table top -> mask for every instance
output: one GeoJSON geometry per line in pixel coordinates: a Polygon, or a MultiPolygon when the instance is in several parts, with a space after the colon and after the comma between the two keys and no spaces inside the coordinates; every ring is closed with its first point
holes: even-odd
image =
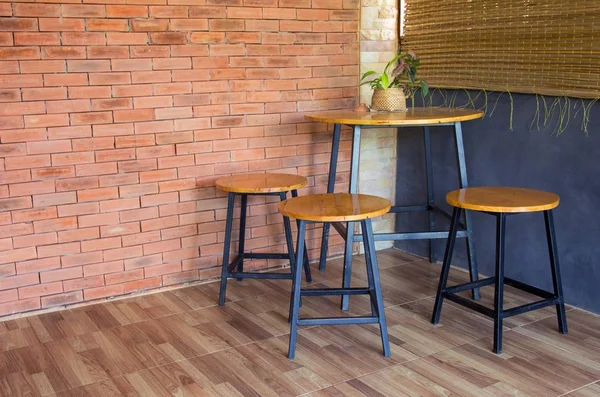
{"type": "Polygon", "coordinates": [[[238,174],[219,178],[216,182],[216,187],[221,190],[229,192],[248,194],[286,192],[299,189],[305,186],[308,182],[306,177],[293,174],[271,173],[252,173],[250,174],[238,174]]]}
{"type": "Polygon", "coordinates": [[[423,107],[410,108],[405,112],[377,112],[346,110],[335,110],[311,113],[305,114],[305,118],[312,121],[351,125],[360,125],[371,126],[375,125],[388,126],[407,126],[430,125],[452,123],[478,119],[484,117],[484,112],[479,110],[455,108],[423,107]]]}

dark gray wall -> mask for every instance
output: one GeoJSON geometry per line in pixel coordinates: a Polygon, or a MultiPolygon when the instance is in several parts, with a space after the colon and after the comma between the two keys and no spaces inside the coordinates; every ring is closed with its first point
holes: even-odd
{"type": "MultiPolygon", "coordinates": [[[[509,131],[510,105],[509,95],[504,94],[499,98],[494,114],[481,120],[462,123],[470,186],[497,185],[526,187],[550,191],[561,196],[561,204],[555,211],[555,223],[566,302],[600,314],[600,104],[594,104],[591,109],[588,137],[581,129],[582,114],[580,101],[572,101],[572,119],[567,130],[557,136],[552,125],[545,130],[529,129],[536,110],[536,96],[514,94],[513,130],[509,131]]],[[[507,223],[506,275],[542,288],[552,289],[542,213],[509,216],[507,223]]],[[[423,140],[421,129],[404,129],[399,132],[396,203],[401,204],[425,203],[423,140]]],[[[435,192],[438,205],[451,211],[445,200],[445,193],[459,187],[453,137],[453,130],[449,127],[431,128],[435,192]]],[[[494,271],[495,233],[495,218],[486,214],[473,213],[479,271],[490,276],[494,271]]],[[[427,230],[426,216],[422,214],[399,214],[397,220],[400,231],[427,230]]],[[[397,248],[427,257],[429,243],[425,241],[397,242],[397,248]]],[[[466,253],[464,239],[459,239],[453,263],[466,267],[466,253]]],[[[445,240],[438,240],[434,244],[437,254],[442,258],[445,240]]],[[[466,94],[458,93],[456,105],[466,103],[466,94]]],[[[489,101],[491,107],[496,100],[497,94],[490,94],[489,101]]],[[[447,222],[438,220],[442,227],[447,227],[447,222]]]]}

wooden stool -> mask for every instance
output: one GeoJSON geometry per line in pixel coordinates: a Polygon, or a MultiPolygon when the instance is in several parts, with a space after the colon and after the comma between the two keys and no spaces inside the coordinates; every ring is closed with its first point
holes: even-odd
{"type": "MultiPolygon", "coordinates": [[[[246,253],[244,249],[246,222],[247,201],[248,195],[279,196],[282,201],[287,199],[287,192],[291,191],[292,197],[297,197],[297,189],[305,186],[308,182],[305,177],[291,174],[271,173],[263,173],[259,174],[241,174],[221,178],[216,181],[216,188],[228,192],[228,201],[222,271],[219,299],[219,305],[224,305],[228,278],[236,278],[240,280],[244,278],[263,279],[293,279],[294,275],[295,261],[292,232],[289,218],[284,217],[284,228],[288,253],[246,253]],[[290,273],[269,273],[243,272],[244,259],[290,259],[290,273]],[[241,207],[238,256],[230,263],[229,258],[233,218],[234,202],[236,194],[241,196],[241,207]]],[[[311,282],[311,277],[308,256],[305,249],[302,256],[304,260],[302,264],[304,268],[307,282],[311,282]]]]}
{"type": "Polygon", "coordinates": [[[292,289],[292,304],[291,327],[288,355],[290,359],[294,359],[297,333],[297,326],[302,325],[330,325],[379,323],[383,348],[383,353],[386,357],[390,355],[390,351],[380,281],[371,222],[371,218],[379,216],[389,212],[391,205],[390,201],[380,197],[358,194],[336,194],[330,193],[304,196],[290,199],[280,203],[278,208],[285,218],[290,217],[297,219],[299,223],[298,230],[297,257],[302,258],[305,241],[306,222],[331,222],[360,221],[362,230],[367,268],[368,288],[325,288],[301,289],[300,279],[301,275],[300,268],[297,267],[292,289]],[[299,318],[299,312],[301,296],[346,295],[357,295],[366,294],[370,295],[372,307],[371,316],[330,318],[299,318]]]}
{"type": "Polygon", "coordinates": [[[567,326],[555,234],[552,210],[559,205],[560,198],[555,194],[537,190],[509,187],[473,187],[453,191],[447,194],[446,201],[454,207],[449,234],[431,322],[438,324],[444,297],[494,319],[494,353],[502,353],[502,323],[504,318],[552,305],[556,305],[559,329],[562,334],[567,334],[567,326]],[[554,292],[549,292],[504,276],[504,260],[506,216],[511,214],[543,211],[545,221],[554,292]],[[450,287],[446,287],[460,217],[462,210],[478,211],[494,215],[497,219],[496,236],[496,261],[495,276],[480,280],[450,287]],[[542,300],[505,310],[503,308],[504,283],[542,298],[542,300]],[[455,293],[484,286],[495,284],[494,308],[491,309],[455,294],[455,293]]]}

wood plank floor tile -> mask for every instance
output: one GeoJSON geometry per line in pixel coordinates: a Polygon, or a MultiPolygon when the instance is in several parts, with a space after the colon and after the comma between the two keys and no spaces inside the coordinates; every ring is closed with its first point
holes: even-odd
{"type": "Polygon", "coordinates": [[[596,397],[600,396],[600,382],[590,385],[589,385],[565,395],[565,397],[596,397]]]}

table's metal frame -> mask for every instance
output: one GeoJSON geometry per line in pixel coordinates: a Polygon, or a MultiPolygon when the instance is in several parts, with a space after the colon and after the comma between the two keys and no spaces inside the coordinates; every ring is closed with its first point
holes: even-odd
{"type": "MultiPolygon", "coordinates": [[[[459,174],[459,188],[468,188],[468,182],[465,157],[461,121],[453,123],[437,123],[429,125],[417,124],[387,125],[349,125],[353,130],[349,193],[357,193],[358,187],[358,173],[360,153],[361,129],[366,128],[388,128],[423,127],[424,137],[425,159],[427,190],[427,204],[410,206],[393,206],[390,212],[394,213],[423,211],[427,211],[429,216],[429,231],[425,232],[390,233],[374,233],[374,241],[386,241],[428,239],[444,239],[448,237],[448,231],[435,231],[436,214],[451,219],[451,215],[436,206],[434,196],[430,131],[429,126],[453,126],[459,174]]],[[[347,239],[347,230],[354,230],[354,222],[347,222],[346,227],[340,223],[325,223],[323,229],[319,268],[321,270],[325,269],[330,228],[331,224],[345,240],[344,261],[343,288],[350,288],[351,277],[353,242],[363,242],[361,234],[354,234],[352,239],[347,239]]],[[[472,282],[477,281],[478,275],[473,232],[470,211],[465,211],[465,219],[460,224],[462,230],[457,231],[457,237],[466,238],[470,276],[472,282]]],[[[327,190],[328,194],[334,192],[338,156],[341,134],[341,124],[335,124],[334,129],[327,190]]],[[[342,309],[347,311],[348,307],[349,296],[345,294],[342,298],[342,309]]],[[[432,262],[438,261],[431,243],[429,255],[432,262]]],[[[479,288],[474,288],[473,298],[479,300],[479,288]]]]}

